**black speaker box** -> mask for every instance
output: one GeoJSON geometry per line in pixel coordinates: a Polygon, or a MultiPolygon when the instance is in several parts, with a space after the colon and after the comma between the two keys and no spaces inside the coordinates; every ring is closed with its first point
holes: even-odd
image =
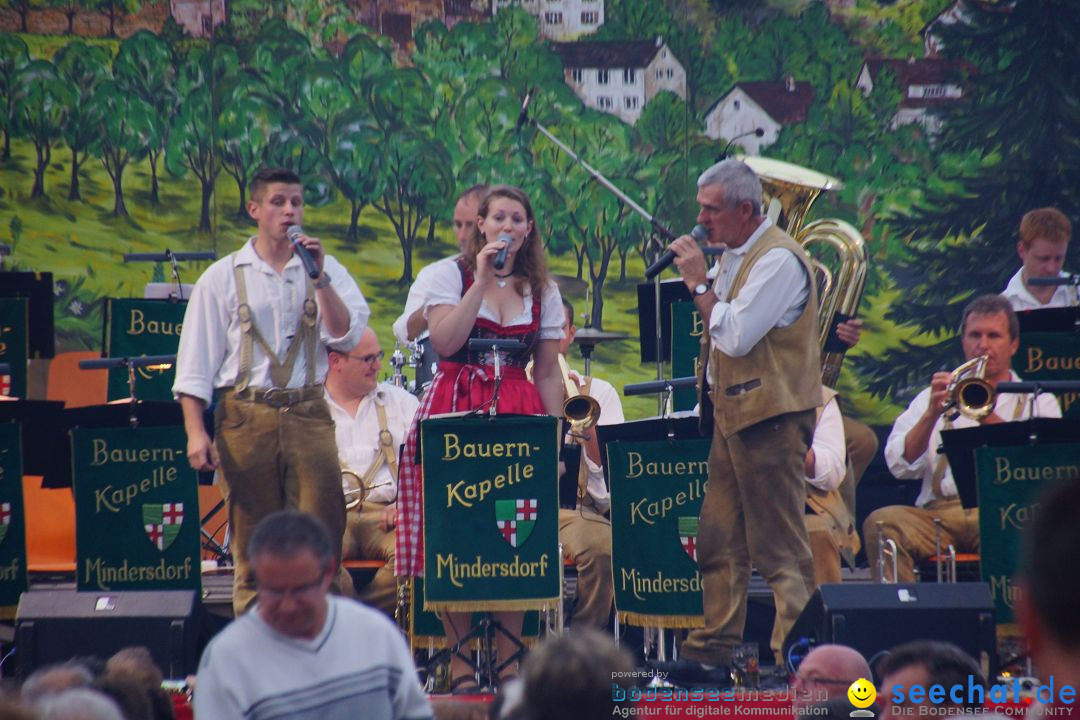
{"type": "Polygon", "coordinates": [[[36,590],[21,594],[16,617],[15,643],[20,677],[24,678],[36,668],[81,656],[96,656],[104,660],[120,649],[132,645],[147,646],[166,678],[182,678],[196,670],[200,607],[194,590],[101,592],[77,592],[73,590],[36,590]]]}
{"type": "Polygon", "coordinates": [[[877,656],[897,645],[913,640],[939,640],[955,644],[973,657],[990,679],[997,673],[994,607],[988,584],[978,583],[861,584],[825,584],[815,591],[784,642],[785,657],[792,646],[808,641],[812,644],[836,643],[849,646],[859,651],[874,665],[877,656]]]}

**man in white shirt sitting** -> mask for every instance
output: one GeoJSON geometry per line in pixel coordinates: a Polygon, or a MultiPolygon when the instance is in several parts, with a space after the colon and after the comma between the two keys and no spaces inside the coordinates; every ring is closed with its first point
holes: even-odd
{"type": "MultiPolygon", "coordinates": [[[[915,506],[886,506],[871,513],[864,522],[863,529],[868,561],[875,581],[882,581],[878,560],[881,542],[888,537],[897,543],[897,577],[887,579],[902,582],[914,582],[914,562],[929,559],[936,551],[935,518],[940,519],[942,531],[941,548],[953,545],[958,552],[977,552],[979,548],[978,509],[962,507],[946,455],[939,454],[942,430],[1022,420],[1031,416],[1031,399],[1028,395],[995,393],[993,410],[979,420],[961,414],[951,421],[944,416],[952,373],[938,372],[933,375],[931,385],[916,396],[895,422],[886,444],[885,459],[891,473],[898,478],[920,478],[922,484],[915,506]]],[[[1021,379],[1010,370],[1011,359],[1018,349],[1019,324],[1015,313],[1003,295],[984,295],[973,300],[964,311],[961,338],[965,360],[987,356],[984,380],[995,388],[999,383],[1021,379]]],[[[1053,394],[1040,394],[1035,402],[1036,416],[1061,418],[1061,411],[1053,394]]]]}
{"type": "Polygon", "coordinates": [[[1023,216],[1020,226],[1020,239],[1017,244],[1017,251],[1023,265],[1010,280],[1003,293],[1015,311],[1073,306],[1078,304],[1077,287],[1073,285],[1032,286],[1029,281],[1033,278],[1068,276],[1062,269],[1071,236],[1071,222],[1060,210],[1048,207],[1030,211],[1023,216]]]}
{"type": "Polygon", "coordinates": [[[370,327],[364,330],[358,344],[348,353],[329,350],[329,368],[325,382],[327,400],[335,426],[335,435],[341,467],[355,472],[368,493],[361,506],[349,511],[342,545],[344,559],[382,560],[386,564],[377,571],[372,581],[359,595],[359,599],[393,616],[396,594],[394,570],[398,453],[418,406],[417,398],[403,389],[378,382],[383,354],[376,335],[370,327]]]}

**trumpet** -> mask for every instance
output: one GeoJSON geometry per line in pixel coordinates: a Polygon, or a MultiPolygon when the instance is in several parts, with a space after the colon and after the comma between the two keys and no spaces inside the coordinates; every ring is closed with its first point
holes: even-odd
{"type": "Polygon", "coordinates": [[[372,489],[391,484],[386,482],[368,486],[364,484],[362,476],[358,471],[348,468],[341,468],[341,475],[342,488],[346,503],[346,510],[360,509],[372,489]]]}
{"type": "Polygon", "coordinates": [[[946,389],[946,399],[942,410],[947,420],[955,420],[960,414],[977,421],[991,413],[995,405],[996,397],[995,389],[985,378],[989,356],[984,355],[963,363],[953,371],[946,389]]]}
{"type": "Polygon", "coordinates": [[[564,415],[570,423],[571,432],[577,434],[596,424],[599,418],[601,410],[598,402],[592,397],[581,393],[577,383],[569,376],[569,368],[561,352],[558,356],[558,363],[567,394],[563,409],[564,415]]]}

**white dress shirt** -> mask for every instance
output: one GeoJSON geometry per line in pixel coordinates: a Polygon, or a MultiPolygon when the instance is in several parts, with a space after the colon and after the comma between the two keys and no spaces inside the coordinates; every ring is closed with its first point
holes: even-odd
{"type": "MultiPolygon", "coordinates": [[[[455,262],[446,263],[438,262],[426,268],[431,270],[428,279],[424,314],[426,318],[430,307],[442,305],[456,305],[461,302],[463,285],[460,270],[455,262]]],[[[559,290],[554,281],[550,281],[543,293],[541,300],[540,324],[538,340],[562,339],[565,315],[559,290]]],[[[530,286],[525,283],[522,310],[503,325],[510,326],[527,324],[532,321],[532,295],[530,286]]],[[[477,316],[498,324],[500,324],[499,316],[483,301],[477,316]]]]}
{"type": "MultiPolygon", "coordinates": [[[[1015,311],[1064,307],[1068,307],[1078,304],[1077,291],[1076,286],[1064,285],[1058,286],[1048,302],[1044,304],[1034,297],[1024,283],[1022,275],[1023,267],[1012,276],[1002,294],[1009,302],[1015,311]]],[[[1061,271],[1058,276],[1069,277],[1068,273],[1061,271]]]]}
{"type": "Polygon", "coordinates": [[[812,441],[812,447],[815,457],[815,477],[805,477],[806,482],[818,489],[827,492],[838,488],[845,476],[847,467],[846,456],[846,443],[842,418],[837,401],[834,396],[824,407],[816,425],[812,441]]]}
{"type": "MultiPolygon", "coordinates": [[[[302,319],[307,277],[300,259],[293,255],[280,275],[254,251],[254,236],[239,249],[211,265],[198,280],[189,299],[179,343],[173,393],[193,396],[209,404],[215,389],[235,385],[243,334],[237,314],[238,304],[233,265],[245,266],[245,284],[255,326],[279,358],[283,360],[302,319]]],[[[329,336],[320,313],[318,326],[321,343],[344,351],[356,346],[369,318],[369,308],[360,290],[346,269],[333,256],[325,255],[324,270],[349,313],[349,331],[342,337],[329,336]]],[[[249,386],[257,388],[271,388],[269,360],[258,343],[254,341],[249,386]]],[[[287,387],[303,387],[306,377],[305,353],[300,349],[287,387]]],[[[315,382],[322,382],[328,367],[327,353],[319,346],[316,353],[315,382]]]]}
{"type": "MultiPolygon", "coordinates": [[[[939,415],[932,431],[926,451],[909,464],[903,457],[906,436],[926,411],[929,405],[931,388],[927,387],[913,399],[909,406],[896,420],[886,443],[884,454],[889,471],[899,479],[922,479],[922,485],[915,504],[921,508],[936,498],[933,493],[933,478],[939,455],[938,450],[941,445],[941,430],[945,419],[939,415]]],[[[998,393],[996,397],[994,411],[997,416],[1006,421],[1027,419],[1030,415],[1030,395],[998,393]]],[[[1061,418],[1061,412],[1055,396],[1044,392],[1036,400],[1036,417],[1061,418]]],[[[945,497],[957,496],[958,492],[950,469],[947,463],[940,483],[945,497]]],[[[961,414],[953,423],[953,429],[976,427],[979,423],[961,414]]],[[[1021,380],[1014,372],[1010,372],[1012,381],[1021,380]]]]}
{"type": "Polygon", "coordinates": [[[809,278],[798,258],[791,252],[783,248],[773,248],[758,260],[733,302],[727,302],[734,279],[746,255],[772,222],[766,217],[744,244],[737,248],[727,248],[720,258],[718,271],[713,287],[719,302],[713,308],[709,322],[709,333],[713,347],[731,357],[744,357],[772,328],[790,326],[798,319],[808,300],[810,291],[809,278]]]}
{"type": "Polygon", "coordinates": [[[430,283],[430,278],[436,267],[443,264],[450,264],[456,268],[457,255],[442,259],[421,269],[414,280],[409,290],[403,312],[393,323],[393,332],[398,341],[404,344],[408,344],[417,338],[408,338],[407,321],[416,311],[426,306],[428,297],[428,287],[430,283]]]}
{"type": "MultiPolygon", "coordinates": [[[[380,384],[360,402],[355,415],[351,415],[335,401],[327,390],[326,397],[335,425],[335,435],[341,467],[356,471],[362,478],[382,449],[379,440],[380,432],[376,404],[381,404],[385,408],[387,419],[387,428],[392,437],[392,451],[397,458],[419,404],[417,397],[403,389],[387,384],[380,384]]],[[[372,489],[366,499],[373,502],[389,503],[395,501],[397,494],[397,481],[388,465],[384,463],[369,483],[372,489]]]]}
{"type": "MultiPolygon", "coordinates": [[[[625,419],[619,394],[609,382],[593,376],[588,394],[596,400],[600,408],[600,414],[597,425],[613,425],[625,423],[625,419]]],[[[587,467],[587,491],[599,512],[604,513],[610,506],[610,496],[604,477],[603,467],[599,464],[595,463],[583,452],[582,457],[587,467]]],[[[570,377],[584,392],[585,380],[579,373],[571,369],[570,377]]]]}

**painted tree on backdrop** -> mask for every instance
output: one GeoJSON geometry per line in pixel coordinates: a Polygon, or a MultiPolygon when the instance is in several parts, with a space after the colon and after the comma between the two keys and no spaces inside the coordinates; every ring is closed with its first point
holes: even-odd
{"type": "Polygon", "coordinates": [[[80,168],[86,156],[100,151],[100,142],[98,132],[102,119],[94,114],[100,108],[93,103],[92,99],[100,84],[108,77],[109,55],[104,48],[87,45],[80,40],[66,45],[57,51],[54,60],[58,71],[74,91],[72,101],[66,109],[62,125],[62,136],[70,150],[70,176],[68,200],[82,200],[80,190],[80,168]]]}
{"type": "Polygon", "coordinates": [[[114,62],[114,75],[120,87],[138,97],[152,109],[156,120],[150,127],[146,150],[151,172],[150,204],[156,206],[160,204],[159,191],[158,164],[162,154],[168,146],[172,115],[176,111],[179,99],[176,84],[176,59],[172,50],[164,39],[146,30],[140,30],[122,42],[114,62]]]}
{"type": "Polygon", "coordinates": [[[60,138],[63,118],[66,108],[70,105],[74,90],[57,71],[56,66],[48,60],[34,60],[24,67],[18,77],[15,97],[16,125],[20,136],[28,138],[34,146],[36,160],[31,198],[45,197],[45,171],[50,163],[53,143],[60,138]]]}
{"type": "Polygon", "coordinates": [[[4,137],[2,153],[0,153],[0,160],[7,161],[11,159],[11,136],[16,130],[16,99],[18,91],[18,77],[23,68],[30,63],[28,47],[22,38],[15,34],[3,33],[0,37],[0,127],[3,131],[4,137]]]}
{"type": "Polygon", "coordinates": [[[225,75],[235,70],[234,61],[235,55],[228,53],[226,48],[221,52],[199,48],[191,48],[181,65],[177,77],[177,86],[180,102],[171,120],[171,127],[168,132],[169,141],[166,153],[166,167],[175,177],[183,177],[190,170],[200,182],[200,208],[198,232],[211,232],[211,204],[216,179],[222,167],[215,155],[217,145],[213,120],[215,104],[213,93],[218,83],[211,83],[211,74],[225,75]]]}
{"type": "MultiPolygon", "coordinates": [[[[860,357],[859,367],[870,380],[871,391],[882,396],[904,395],[923,384],[932,371],[955,366],[959,357],[953,338],[962,307],[975,295],[1000,291],[1018,265],[1015,250],[1019,220],[1026,211],[1039,206],[1055,206],[1074,219],[1080,212],[1080,76],[1074,70],[1080,60],[1080,19],[1071,0],[1030,0],[999,9],[968,4],[969,21],[941,29],[947,55],[972,61],[977,69],[966,81],[967,104],[945,117],[946,127],[938,143],[939,170],[927,180],[925,194],[910,212],[894,220],[894,231],[909,239],[906,256],[888,266],[896,285],[905,288],[903,301],[893,304],[889,317],[897,322],[942,339],[914,353],[906,343],[888,350],[877,363],[860,357]]],[[[1074,269],[1080,256],[1080,243],[1072,242],[1068,262],[1074,269]]]]}

